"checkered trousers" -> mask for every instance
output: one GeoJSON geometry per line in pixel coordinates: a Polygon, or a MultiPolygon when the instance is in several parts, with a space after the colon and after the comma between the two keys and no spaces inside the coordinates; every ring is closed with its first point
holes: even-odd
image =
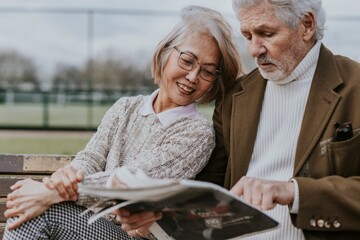
{"type": "MultiPolygon", "coordinates": [[[[54,205],[41,215],[25,223],[15,230],[10,231],[6,230],[4,234],[3,240],[81,240],[139,240],[143,238],[133,238],[127,235],[127,233],[121,230],[120,226],[113,223],[103,218],[99,219],[90,225],[87,222],[89,218],[93,213],[88,213],[84,215],[79,215],[86,209],[80,206],[79,206],[72,202],[64,202],[59,204],[54,205]]],[[[15,218],[8,219],[8,223],[14,222],[15,218]]]]}

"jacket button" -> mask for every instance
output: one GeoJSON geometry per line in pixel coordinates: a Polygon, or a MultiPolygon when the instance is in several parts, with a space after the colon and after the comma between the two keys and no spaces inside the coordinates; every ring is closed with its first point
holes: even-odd
{"type": "Polygon", "coordinates": [[[331,228],[331,222],[329,221],[325,221],[325,225],[324,223],[325,228],[329,228],[327,229],[331,228]]]}
{"type": "Polygon", "coordinates": [[[339,228],[341,225],[339,221],[335,220],[333,223],[333,225],[335,228],[339,228]]]}
{"type": "Polygon", "coordinates": [[[315,219],[311,219],[309,223],[310,223],[310,226],[315,227],[316,227],[316,220],[315,219]]]}
{"type": "Polygon", "coordinates": [[[324,220],[323,219],[319,219],[317,222],[318,227],[322,228],[324,225],[324,220]]]}

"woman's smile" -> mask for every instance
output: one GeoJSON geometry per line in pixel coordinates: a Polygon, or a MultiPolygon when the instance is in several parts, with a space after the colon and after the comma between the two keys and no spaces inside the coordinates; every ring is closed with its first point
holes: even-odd
{"type": "Polygon", "coordinates": [[[191,94],[196,90],[193,88],[178,82],[176,82],[176,84],[180,89],[181,92],[184,92],[188,94],[191,94]]]}

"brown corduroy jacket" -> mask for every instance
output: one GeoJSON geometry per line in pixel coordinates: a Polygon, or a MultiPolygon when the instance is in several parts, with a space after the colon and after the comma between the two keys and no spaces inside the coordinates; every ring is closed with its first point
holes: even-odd
{"type": "MultiPolygon", "coordinates": [[[[303,229],[306,239],[360,239],[360,75],[360,64],[345,57],[333,55],[327,48],[322,45],[318,62],[307,102],[297,146],[293,175],[299,186],[300,206],[298,214],[291,215],[294,226],[303,229]],[[351,122],[354,132],[353,138],[340,142],[334,142],[335,129],[334,124],[339,123],[351,122]]],[[[208,164],[196,179],[214,182],[230,189],[240,178],[246,174],[253,150],[266,85],[266,81],[257,69],[242,77],[227,91],[221,104],[216,104],[213,119],[216,136],[216,147],[208,164]]]]}

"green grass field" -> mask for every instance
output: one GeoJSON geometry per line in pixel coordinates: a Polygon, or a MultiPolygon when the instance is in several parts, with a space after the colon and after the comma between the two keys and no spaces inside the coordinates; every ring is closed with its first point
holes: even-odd
{"type": "MultiPolygon", "coordinates": [[[[98,105],[88,109],[86,105],[62,105],[50,104],[48,110],[48,127],[89,127],[96,127],[107,110],[110,106],[98,105]]],[[[15,105],[0,105],[0,125],[4,127],[9,126],[36,126],[34,127],[44,126],[44,109],[42,104],[17,104],[15,105]]]]}
{"type": "MultiPolygon", "coordinates": [[[[48,127],[77,127],[82,128],[91,127],[96,128],[99,124],[105,112],[109,109],[110,105],[95,105],[89,108],[85,105],[62,105],[50,104],[48,109],[48,127]]],[[[44,126],[44,109],[42,104],[24,104],[8,105],[0,104],[0,126],[4,127],[9,126],[23,126],[27,127],[36,126],[34,127],[44,126]]],[[[199,111],[202,112],[210,121],[211,118],[213,107],[212,105],[199,106],[199,111]]]]}
{"type": "Polygon", "coordinates": [[[0,153],[15,154],[75,154],[83,148],[90,137],[55,137],[57,136],[49,137],[34,137],[30,138],[18,137],[6,137],[6,139],[0,136],[0,153]]]}
{"type": "MultiPolygon", "coordinates": [[[[10,131],[0,130],[0,153],[45,154],[75,154],[83,148],[90,138],[93,133],[76,133],[68,132],[67,134],[63,132],[61,134],[54,131],[50,132],[35,132],[27,131],[23,134],[17,131],[12,132],[10,131]]],[[[0,126],[5,127],[10,125],[27,126],[42,126],[43,110],[41,105],[24,104],[10,106],[0,105],[0,126]]],[[[49,110],[49,126],[53,126],[86,127],[88,122],[88,113],[85,106],[59,106],[53,105],[49,110]]],[[[95,106],[92,110],[92,126],[97,127],[109,106],[95,106]]],[[[212,116],[213,106],[202,106],[198,108],[210,121],[212,116]]]]}

